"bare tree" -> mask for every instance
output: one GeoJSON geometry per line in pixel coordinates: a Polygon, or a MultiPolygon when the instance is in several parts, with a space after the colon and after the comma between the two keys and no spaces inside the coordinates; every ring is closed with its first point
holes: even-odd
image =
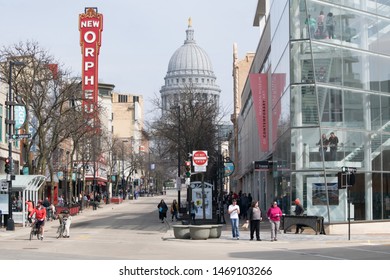
{"type": "Polygon", "coordinates": [[[23,142],[24,152],[26,156],[26,161],[31,174],[42,174],[50,176],[51,185],[53,186],[55,172],[64,169],[63,163],[65,156],[65,150],[60,148],[62,143],[72,147],[71,140],[76,141],[85,134],[86,120],[82,114],[80,107],[81,94],[80,89],[80,79],[71,77],[69,71],[35,42],[21,42],[14,45],[0,49],[0,78],[4,82],[8,82],[7,65],[10,60],[18,60],[26,65],[22,68],[14,69],[13,77],[17,77],[13,83],[13,89],[18,101],[24,104],[28,113],[28,118],[23,130],[31,132],[32,136],[31,140],[23,142]]]}
{"type": "MultiPolygon", "coordinates": [[[[153,101],[154,105],[162,111],[161,118],[153,120],[150,127],[153,137],[156,150],[160,153],[160,157],[171,162],[170,166],[166,167],[174,171],[174,162],[177,162],[178,153],[180,156],[180,162],[183,164],[188,158],[188,154],[195,150],[207,150],[209,154],[209,159],[211,164],[216,159],[217,145],[217,124],[222,118],[219,114],[219,110],[218,105],[203,92],[192,84],[182,89],[178,95],[178,99],[172,102],[172,106],[168,110],[164,110],[160,100],[156,99],[153,101]]],[[[171,170],[170,174],[175,174],[171,170]]],[[[210,173],[207,177],[211,177],[210,173]]]]}

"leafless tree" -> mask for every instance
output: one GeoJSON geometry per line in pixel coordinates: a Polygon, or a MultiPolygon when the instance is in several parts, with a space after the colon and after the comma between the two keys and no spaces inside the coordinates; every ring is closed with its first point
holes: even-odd
{"type": "Polygon", "coordinates": [[[207,150],[209,155],[209,164],[215,161],[218,141],[217,136],[217,125],[222,118],[219,113],[218,105],[198,88],[192,85],[188,85],[182,89],[178,95],[178,99],[172,102],[172,106],[168,110],[164,110],[160,100],[157,97],[153,102],[154,106],[160,109],[162,113],[160,118],[154,120],[149,124],[153,138],[156,151],[158,151],[162,160],[170,162],[170,165],[166,167],[168,171],[168,175],[173,174],[175,169],[178,155],[180,154],[180,162],[182,166],[189,157],[193,150],[207,150]]]}
{"type": "MultiPolygon", "coordinates": [[[[13,91],[18,101],[24,104],[28,113],[27,121],[24,127],[25,132],[31,132],[32,136],[28,141],[24,141],[22,145],[26,163],[29,168],[31,174],[41,174],[48,175],[53,186],[55,172],[64,169],[65,150],[61,148],[62,144],[71,144],[80,140],[87,133],[85,128],[88,121],[83,115],[80,109],[81,103],[81,95],[80,78],[71,76],[67,69],[36,42],[20,42],[20,43],[0,48],[0,78],[3,82],[8,83],[8,63],[12,60],[23,62],[25,66],[13,68],[13,91]]],[[[66,145],[71,147],[76,145],[66,145]]]]}

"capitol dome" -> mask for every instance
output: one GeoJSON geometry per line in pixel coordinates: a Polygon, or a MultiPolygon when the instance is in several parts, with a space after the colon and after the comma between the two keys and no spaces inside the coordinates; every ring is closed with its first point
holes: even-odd
{"type": "Polygon", "coordinates": [[[191,19],[189,19],[188,29],[186,31],[186,38],[183,45],[176,50],[169,61],[167,73],[165,77],[165,84],[160,91],[164,107],[169,108],[170,99],[173,100],[174,96],[179,94],[180,90],[186,87],[190,86],[197,89],[198,92],[202,91],[207,98],[213,99],[218,104],[220,89],[215,83],[216,79],[210,58],[207,54],[201,47],[197,45],[194,39],[194,31],[192,27],[191,19]]]}

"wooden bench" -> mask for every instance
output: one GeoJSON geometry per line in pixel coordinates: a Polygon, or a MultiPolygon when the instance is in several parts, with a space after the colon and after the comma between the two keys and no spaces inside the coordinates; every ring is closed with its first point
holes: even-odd
{"type": "Polygon", "coordinates": [[[324,228],[324,218],[321,216],[309,216],[305,215],[301,216],[289,215],[283,215],[281,221],[281,227],[284,231],[285,234],[287,230],[288,229],[294,225],[300,225],[309,227],[313,229],[317,235],[319,233],[322,234],[326,234],[324,228]]]}

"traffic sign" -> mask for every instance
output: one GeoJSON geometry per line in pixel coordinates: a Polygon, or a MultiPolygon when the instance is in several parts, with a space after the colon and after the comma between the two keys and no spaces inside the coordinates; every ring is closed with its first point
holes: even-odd
{"type": "Polygon", "coordinates": [[[193,165],[196,166],[207,166],[208,160],[208,158],[207,151],[193,151],[192,159],[193,161],[193,165]]]}
{"type": "Polygon", "coordinates": [[[7,192],[8,192],[8,182],[5,180],[0,180],[0,191],[7,192]]]}
{"type": "Polygon", "coordinates": [[[357,168],[353,167],[342,166],[341,168],[341,172],[344,173],[355,173],[357,172],[357,168]]]}
{"type": "Polygon", "coordinates": [[[31,134],[13,134],[11,138],[11,139],[16,140],[26,138],[31,138],[31,134]]]}

